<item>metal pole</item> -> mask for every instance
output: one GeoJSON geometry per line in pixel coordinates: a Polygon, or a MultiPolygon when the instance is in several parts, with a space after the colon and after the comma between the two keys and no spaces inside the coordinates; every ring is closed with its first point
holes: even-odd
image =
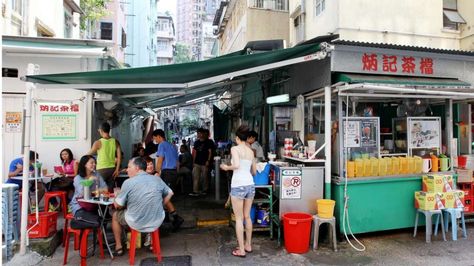
{"type": "Polygon", "coordinates": [[[325,196],[326,200],[331,198],[331,149],[332,151],[331,144],[331,135],[332,131],[331,122],[331,87],[327,85],[324,89],[325,95],[325,150],[325,184],[324,188],[325,192],[325,196]]]}
{"type": "MultiPolygon", "coordinates": [[[[29,165],[30,157],[29,159],[30,145],[31,109],[32,107],[32,91],[36,86],[30,82],[26,82],[25,86],[26,90],[25,109],[25,113],[23,125],[24,146],[23,147],[23,166],[22,185],[22,189],[23,193],[21,205],[21,226],[20,251],[20,255],[26,254],[27,230],[28,209],[29,191],[29,165]]],[[[32,75],[36,73],[36,66],[33,64],[28,64],[27,71],[27,75],[32,75]]]]}
{"type": "Polygon", "coordinates": [[[216,201],[220,200],[220,159],[222,159],[218,156],[216,156],[214,157],[215,175],[215,199],[216,201]]]}

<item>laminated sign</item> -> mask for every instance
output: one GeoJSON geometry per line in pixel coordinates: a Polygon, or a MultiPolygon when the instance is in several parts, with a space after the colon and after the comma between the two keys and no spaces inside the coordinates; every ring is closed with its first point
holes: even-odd
{"type": "Polygon", "coordinates": [[[282,170],[281,184],[281,198],[284,199],[301,199],[302,177],[302,171],[298,169],[290,169],[286,170],[282,170]]]}

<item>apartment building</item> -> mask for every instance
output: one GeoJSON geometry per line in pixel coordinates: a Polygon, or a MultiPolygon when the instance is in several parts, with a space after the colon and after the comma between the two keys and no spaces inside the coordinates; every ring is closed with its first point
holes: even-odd
{"type": "Polygon", "coordinates": [[[125,52],[125,62],[132,67],[137,67],[152,66],[157,64],[156,57],[157,59],[157,45],[155,35],[156,35],[157,15],[158,15],[157,8],[158,0],[143,0],[141,1],[129,1],[127,8],[127,12],[126,16],[127,20],[127,35],[128,43],[125,52]]]}
{"type": "Polygon", "coordinates": [[[220,6],[214,18],[213,25],[217,27],[215,31],[219,44],[219,54],[224,54],[243,49],[246,44],[251,41],[278,39],[282,39],[289,42],[289,26],[287,22],[289,17],[288,8],[288,0],[251,0],[245,1],[231,0],[229,1],[222,1],[220,6]]]}
{"type": "Polygon", "coordinates": [[[474,1],[468,0],[435,0],[401,1],[381,0],[377,1],[365,0],[289,0],[290,18],[290,47],[301,42],[319,36],[331,34],[339,34],[340,39],[365,42],[385,43],[414,46],[419,46],[446,49],[474,50],[474,1]]]}
{"type": "Polygon", "coordinates": [[[105,40],[109,40],[113,42],[112,55],[116,58],[118,62],[123,63],[125,62],[125,50],[127,46],[127,29],[126,8],[127,2],[120,0],[112,0],[104,4],[108,12],[108,15],[102,18],[93,25],[93,29],[92,38],[97,39],[105,40]]]}
{"type": "Polygon", "coordinates": [[[80,16],[83,12],[79,6],[80,0],[67,0],[59,1],[51,0],[37,1],[15,0],[2,0],[2,34],[6,35],[36,37],[74,38],[80,38],[80,32],[79,24],[80,16]]]}
{"type": "Polygon", "coordinates": [[[173,63],[173,59],[175,42],[175,29],[173,19],[170,15],[161,14],[157,16],[156,29],[156,41],[157,45],[156,62],[157,65],[167,65],[173,63]]]}

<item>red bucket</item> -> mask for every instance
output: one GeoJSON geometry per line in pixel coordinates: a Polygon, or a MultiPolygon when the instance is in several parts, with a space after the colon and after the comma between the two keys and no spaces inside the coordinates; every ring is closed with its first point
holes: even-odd
{"type": "Polygon", "coordinates": [[[467,157],[465,156],[458,156],[458,168],[466,168],[467,161],[467,157]]]}
{"type": "Polygon", "coordinates": [[[311,229],[312,219],[312,215],[305,213],[287,213],[283,215],[284,242],[285,248],[288,253],[295,253],[302,254],[308,252],[309,248],[311,229]]]}

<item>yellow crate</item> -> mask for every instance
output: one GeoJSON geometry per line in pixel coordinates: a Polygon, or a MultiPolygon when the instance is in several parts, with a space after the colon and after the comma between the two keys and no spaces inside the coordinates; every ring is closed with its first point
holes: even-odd
{"type": "Polygon", "coordinates": [[[453,187],[453,179],[452,175],[451,175],[432,174],[434,175],[426,175],[422,176],[422,190],[426,192],[445,192],[452,191],[453,187]]]}
{"type": "Polygon", "coordinates": [[[437,193],[420,191],[416,191],[414,194],[415,202],[414,201],[415,208],[425,210],[434,210],[443,209],[444,207],[443,202],[442,204],[443,193],[437,193]]]}

